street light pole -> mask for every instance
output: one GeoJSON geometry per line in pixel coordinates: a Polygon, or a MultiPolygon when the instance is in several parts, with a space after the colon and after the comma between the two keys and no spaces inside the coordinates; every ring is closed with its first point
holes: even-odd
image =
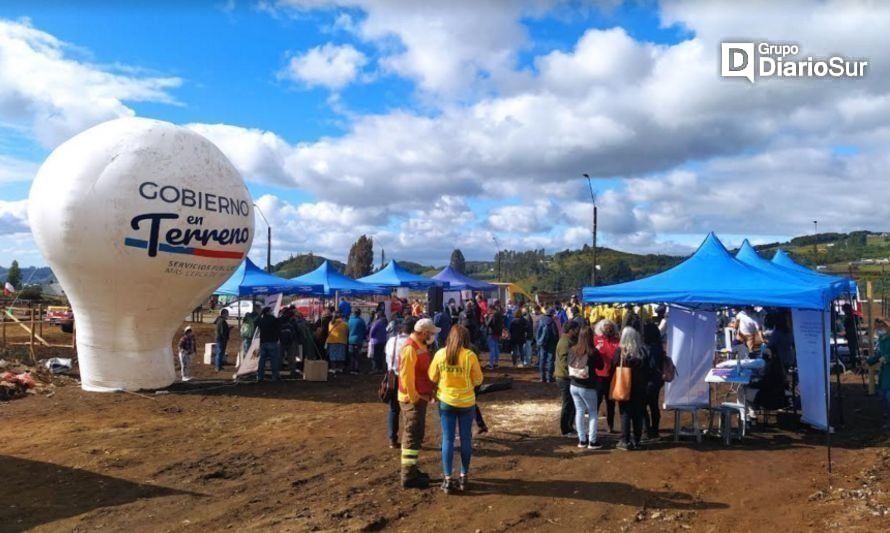
{"type": "Polygon", "coordinates": [[[813,221],[814,225],[814,239],[813,243],[814,253],[814,261],[816,261],[816,256],[818,252],[817,245],[817,237],[818,231],[817,226],[818,222],[819,221],[815,220],[813,221]]]}
{"type": "Polygon", "coordinates": [[[596,195],[593,189],[591,179],[589,175],[586,173],[582,175],[587,179],[589,187],[592,203],[593,214],[592,227],[592,237],[593,263],[591,271],[591,285],[596,286],[597,254],[597,214],[596,195]]]}
{"type": "Polygon", "coordinates": [[[266,271],[271,273],[272,269],[271,264],[271,241],[272,237],[271,232],[271,227],[268,221],[260,208],[255,203],[253,205],[267,226],[267,260],[266,271]]]}

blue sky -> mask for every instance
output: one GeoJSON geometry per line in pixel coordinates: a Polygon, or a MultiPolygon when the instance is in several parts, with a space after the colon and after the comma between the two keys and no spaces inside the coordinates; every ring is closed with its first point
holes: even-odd
{"type": "MultiPolygon", "coordinates": [[[[735,246],[745,235],[760,243],[808,232],[813,217],[827,230],[882,229],[879,213],[862,214],[860,197],[825,199],[839,184],[869,179],[868,169],[881,165],[885,140],[878,125],[855,110],[862,105],[881,117],[887,88],[878,56],[872,59],[872,77],[863,82],[748,85],[718,78],[719,40],[734,37],[793,39],[809,49],[864,55],[882,49],[884,8],[868,14],[836,4],[813,8],[802,3],[769,17],[769,4],[761,4],[756,17],[729,4],[689,2],[375,2],[371,0],[159,2],[131,8],[97,0],[73,7],[65,2],[5,2],[0,7],[5,52],[25,50],[36,58],[26,66],[10,63],[0,77],[0,255],[18,257],[23,264],[41,264],[22,215],[29,188],[30,173],[66,137],[103,120],[129,113],[191,126],[218,144],[242,172],[257,203],[273,221],[275,258],[308,251],[343,259],[352,240],[367,232],[392,256],[442,264],[455,246],[476,260],[493,256],[495,239],[509,247],[558,249],[580,246],[589,240],[589,196],[581,172],[593,174],[600,201],[601,243],[630,251],[687,253],[713,228],[735,246]],[[845,17],[866,25],[860,35],[823,36],[833,29],[823,21],[845,17]],[[780,194],[742,198],[746,184],[780,194]],[[814,17],[809,27],[786,25],[796,15],[814,17]],[[72,65],[96,77],[60,75],[72,65]],[[805,201],[789,214],[782,203],[800,199],[802,190],[805,201]],[[45,116],[61,117],[62,126],[45,125],[45,116]],[[755,220],[745,205],[761,205],[755,220]],[[423,244],[410,243],[420,233],[423,244]]],[[[254,255],[266,244],[260,231],[254,255]]]]}

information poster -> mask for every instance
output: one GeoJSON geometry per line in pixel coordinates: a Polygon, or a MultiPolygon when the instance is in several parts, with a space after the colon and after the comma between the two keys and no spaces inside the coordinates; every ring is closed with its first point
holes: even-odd
{"type": "Polygon", "coordinates": [[[830,362],[830,346],[829,342],[830,320],[830,313],[826,311],[793,309],[792,313],[801,403],[801,421],[814,427],[825,430],[828,428],[828,407],[826,397],[829,384],[829,375],[826,371],[830,362]]]}

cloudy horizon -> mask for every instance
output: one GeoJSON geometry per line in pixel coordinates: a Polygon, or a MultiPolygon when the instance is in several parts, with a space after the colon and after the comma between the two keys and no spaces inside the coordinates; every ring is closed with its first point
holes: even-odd
{"type": "MultiPolygon", "coordinates": [[[[890,71],[881,53],[890,45],[890,5],[873,2],[650,2],[529,0],[511,1],[266,0],[161,4],[153,9],[90,6],[78,12],[52,1],[40,6],[14,1],[0,7],[0,262],[44,266],[27,226],[27,197],[31,179],[49,152],[70,136],[106,120],[124,116],[157,118],[186,126],[214,141],[242,173],[255,200],[273,227],[273,262],[308,252],[344,261],[352,242],[365,233],[392,258],[442,266],[456,247],[470,260],[492,260],[497,249],[575,249],[590,243],[591,201],[584,172],[592,176],[599,207],[599,245],[630,252],[688,255],[711,230],[732,248],[748,237],[755,245],[811,233],[816,219],[819,231],[890,230],[890,181],[881,175],[890,162],[890,71]],[[745,40],[798,43],[802,56],[863,58],[869,61],[867,75],[858,79],[721,79],[720,42],[745,40]]],[[[258,218],[251,258],[265,264],[265,223],[258,218]]]]}

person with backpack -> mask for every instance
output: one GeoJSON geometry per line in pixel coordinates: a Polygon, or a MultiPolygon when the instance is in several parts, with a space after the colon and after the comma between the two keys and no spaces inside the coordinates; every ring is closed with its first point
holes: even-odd
{"type": "Polygon", "coordinates": [[[461,326],[455,326],[450,333],[445,347],[437,351],[430,364],[428,374],[430,381],[436,385],[436,396],[438,400],[442,439],[441,443],[443,474],[442,490],[447,494],[455,488],[462,492],[467,488],[468,471],[472,454],[472,426],[476,410],[475,387],[480,386],[483,380],[483,374],[476,355],[470,348],[471,344],[468,330],[461,326]],[[456,487],[452,480],[455,427],[459,430],[461,465],[460,476],[456,487]]]}
{"type": "Polygon", "coordinates": [[[230,335],[230,326],[228,323],[228,310],[222,309],[215,321],[216,345],[215,369],[221,372],[226,360],[226,351],[227,345],[230,335]]]}
{"type": "Polygon", "coordinates": [[[598,405],[605,402],[608,428],[610,433],[615,433],[614,427],[616,402],[611,399],[609,394],[614,373],[615,360],[618,356],[619,341],[617,325],[609,319],[602,319],[596,325],[594,331],[594,344],[603,362],[602,367],[596,369],[599,386],[597,398],[598,405]]]}
{"type": "Polygon", "coordinates": [[[570,393],[575,405],[575,425],[578,437],[578,447],[592,450],[601,449],[601,445],[597,438],[597,423],[598,419],[597,400],[597,390],[598,380],[596,376],[596,369],[602,365],[602,361],[593,343],[593,333],[587,325],[580,329],[575,345],[568,352],[568,372],[571,380],[570,393]]]}
{"type": "MultiPolygon", "coordinates": [[[[644,327],[643,336],[643,342],[648,352],[646,364],[647,383],[646,383],[643,420],[645,433],[651,441],[659,438],[660,415],[659,402],[660,392],[665,382],[665,374],[669,371],[673,374],[673,362],[667,363],[669,359],[665,352],[658,323],[649,321],[644,327]]],[[[673,379],[672,375],[667,379],[673,379]]]]}
{"type": "Polygon", "coordinates": [[[361,309],[355,308],[352,316],[348,320],[348,363],[350,374],[355,375],[359,374],[361,352],[368,333],[367,324],[361,316],[361,309]]]}
{"type": "Polygon", "coordinates": [[[249,311],[243,318],[239,330],[242,341],[241,354],[242,358],[246,355],[250,348],[256,329],[256,322],[258,318],[258,314],[253,311],[249,311]]]}
{"type": "Polygon", "coordinates": [[[536,332],[536,336],[539,352],[539,357],[540,381],[544,383],[554,382],[554,357],[556,346],[558,342],[558,331],[553,317],[555,313],[553,309],[549,309],[545,315],[540,318],[536,332]]]}

